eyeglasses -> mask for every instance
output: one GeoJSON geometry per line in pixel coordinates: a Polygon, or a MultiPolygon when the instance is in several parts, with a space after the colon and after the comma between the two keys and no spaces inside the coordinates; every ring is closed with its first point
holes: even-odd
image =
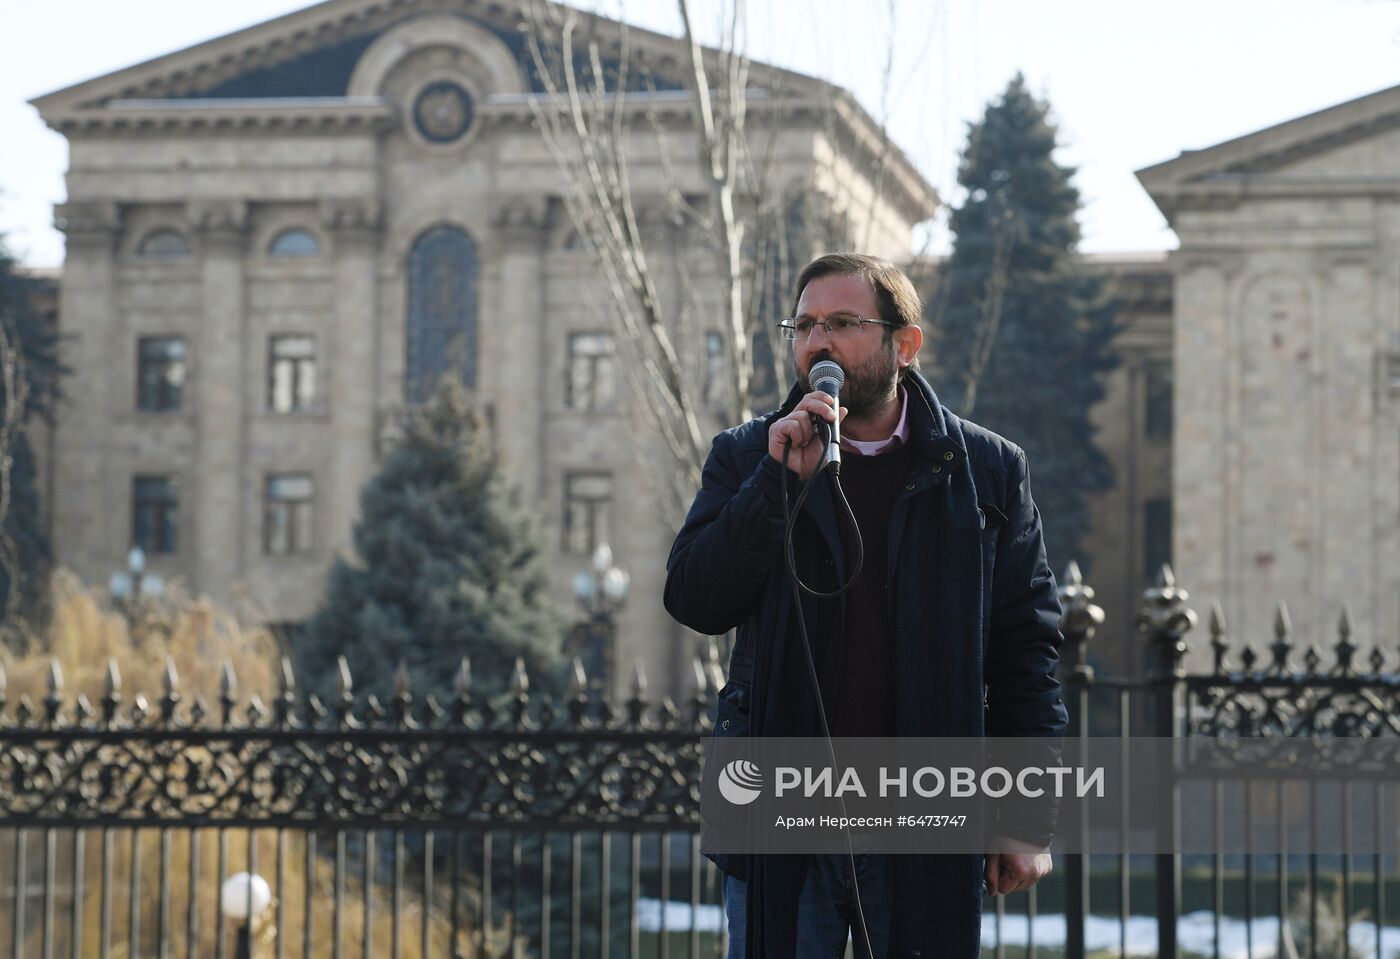
{"type": "Polygon", "coordinates": [[[874,324],[891,327],[895,324],[878,319],[862,318],[852,315],[838,314],[829,317],[822,322],[806,319],[789,318],[779,322],[777,326],[783,339],[790,340],[807,339],[816,326],[822,326],[830,338],[850,338],[859,334],[864,324],[874,324]]]}

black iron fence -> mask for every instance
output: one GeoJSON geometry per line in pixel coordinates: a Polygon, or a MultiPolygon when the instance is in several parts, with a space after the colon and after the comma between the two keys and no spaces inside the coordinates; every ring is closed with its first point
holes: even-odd
{"type": "MultiPolygon", "coordinates": [[[[1400,768],[1383,771],[1355,788],[1371,790],[1372,820],[1357,823],[1351,783],[1342,786],[1340,803],[1320,794],[1314,770],[1279,763],[1276,774],[1244,785],[1246,802],[1234,804],[1227,819],[1226,774],[1193,760],[1199,741],[1263,737],[1311,741],[1400,736],[1400,676],[1392,650],[1358,647],[1345,609],[1327,649],[1295,641],[1285,605],[1277,607],[1272,640],[1262,647],[1249,640],[1231,641],[1220,608],[1211,609],[1205,640],[1210,666],[1189,671],[1187,661],[1198,619],[1168,566],[1145,594],[1135,621],[1137,640],[1147,646],[1146,671],[1141,679],[1097,676],[1088,658],[1104,619],[1073,563],[1062,586],[1066,643],[1060,671],[1074,737],[1115,737],[1126,749],[1131,736],[1173,739],[1172,768],[1150,801],[1136,803],[1129,783],[1116,823],[1062,823],[1086,836],[1096,830],[1116,832],[1106,846],[1128,851],[1132,829],[1152,830],[1153,849],[1181,849],[1182,816],[1209,817],[1213,853],[1061,857],[1062,886],[1029,891],[1027,910],[1034,917],[1037,896],[1049,892],[1063,905],[1065,955],[1131,954],[1135,917],[1150,918],[1158,956],[1394,957],[1400,954],[1400,929],[1388,926],[1387,898],[1400,894],[1400,872],[1394,855],[1352,853],[1345,841],[1332,852],[1321,852],[1332,836],[1370,830],[1364,849],[1393,848],[1397,825],[1383,815],[1396,807],[1400,768]],[[1265,807],[1273,839],[1266,854],[1250,851],[1258,825],[1250,816],[1265,807]],[[1096,917],[1108,912],[1117,922],[1109,943],[1087,941],[1096,917]],[[1205,781],[1207,798],[1183,807],[1183,786],[1205,781]],[[1288,836],[1300,834],[1299,853],[1289,853],[1288,836]],[[1249,789],[1269,793],[1250,799],[1249,789]],[[1134,815],[1151,806],[1152,815],[1134,815]]],[[[1115,643],[1134,640],[1114,632],[1115,643]]],[[[995,950],[998,959],[1006,953],[999,940],[995,950]]]]}
{"type": "MultiPolygon", "coordinates": [[[[722,673],[715,653],[695,664],[694,694],[682,702],[648,699],[640,672],[626,702],[601,699],[578,669],[562,702],[532,697],[523,667],[506,695],[490,701],[474,695],[466,662],[451,695],[417,697],[402,677],[388,702],[357,693],[343,665],[335,697],[301,696],[288,665],[271,701],[238,698],[231,669],[214,703],[183,693],[173,667],[155,698],[126,694],[114,664],[98,701],[68,695],[56,666],[43,696],[7,702],[0,674],[0,954],[16,957],[357,956],[577,959],[692,959],[723,955],[726,946],[719,875],[698,849],[701,753],[722,673]]],[[[991,903],[983,939],[995,957],[1143,954],[1142,925],[1148,920],[1160,955],[1194,955],[1235,955],[1230,929],[1239,929],[1248,955],[1388,955],[1400,949],[1386,907],[1400,891],[1394,856],[1118,855],[1064,856],[1040,887],[991,903]]],[[[1104,623],[1073,566],[1064,582],[1066,649],[1061,674],[1076,736],[1165,736],[1393,736],[1400,732],[1400,680],[1386,651],[1357,648],[1344,616],[1330,650],[1296,649],[1282,610],[1268,652],[1230,642],[1218,613],[1207,630],[1213,668],[1190,674],[1183,666],[1196,617],[1168,571],[1146,592],[1133,635],[1114,639],[1148,645],[1149,672],[1142,680],[1096,676],[1087,659],[1104,623]]],[[[1167,821],[1137,822],[1128,792],[1117,822],[1068,825],[1121,832],[1154,828],[1169,849],[1181,810],[1174,787],[1167,821]]]]}
{"type": "Polygon", "coordinates": [[[333,703],[298,695],[289,664],[273,702],[238,701],[230,670],[214,708],[197,697],[185,701],[172,665],[160,697],[124,696],[116,664],[109,665],[106,694],[96,704],[64,696],[62,674],[54,665],[43,701],[6,704],[0,677],[0,826],[4,924],[1,954],[17,957],[154,956],[538,956],[548,959],[618,956],[700,959],[722,949],[717,870],[699,854],[698,790],[701,751],[718,664],[696,662],[697,692],[688,702],[647,702],[640,672],[631,698],[617,708],[591,694],[581,674],[564,703],[532,700],[524,667],[518,666],[510,694],[492,701],[474,698],[465,661],[451,699],[415,698],[402,678],[390,702],[357,696],[343,662],[333,703]]]}

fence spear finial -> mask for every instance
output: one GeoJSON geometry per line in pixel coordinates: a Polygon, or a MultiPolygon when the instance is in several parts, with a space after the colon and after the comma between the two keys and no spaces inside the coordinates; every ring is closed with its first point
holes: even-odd
{"type": "Polygon", "coordinates": [[[718,637],[710,636],[707,643],[707,667],[709,688],[717,693],[726,683],[724,668],[721,661],[718,637]]]}
{"type": "Polygon", "coordinates": [[[164,691],[167,698],[173,697],[177,692],[180,678],[176,666],[174,658],[168,655],[165,657],[163,682],[164,684],[164,691]]]}
{"type": "Polygon", "coordinates": [[[1145,589],[1136,619],[1137,628],[1149,641],[1148,675],[1153,676],[1179,676],[1183,674],[1183,665],[1188,649],[1185,637],[1196,626],[1197,615],[1187,604],[1189,593],[1177,586],[1170,564],[1164,562],[1159,570],[1155,586],[1145,589]]]}
{"type": "Polygon", "coordinates": [[[1066,585],[1071,586],[1081,586],[1083,582],[1081,570],[1076,560],[1072,559],[1067,564],[1063,578],[1066,585]]]}
{"type": "Polygon", "coordinates": [[[471,687],[471,673],[469,657],[464,655],[460,658],[458,668],[454,680],[454,691],[459,699],[465,699],[469,696],[471,687]]]}
{"type": "Polygon", "coordinates": [[[1212,637],[1224,637],[1226,632],[1224,611],[1218,600],[1212,601],[1209,623],[1209,629],[1212,637]]]}
{"type": "Polygon", "coordinates": [[[121,699],[121,678],[115,658],[109,657],[106,664],[105,687],[105,693],[101,700],[103,722],[111,725],[116,719],[117,709],[121,699]]]}
{"type": "Polygon", "coordinates": [[[1334,649],[1336,655],[1338,668],[1342,674],[1350,674],[1352,667],[1352,660],[1358,648],[1351,640],[1353,630],[1348,606],[1343,605],[1341,610],[1337,627],[1338,639],[1334,649]]]}
{"type": "Polygon", "coordinates": [[[632,692],[627,704],[628,717],[631,725],[637,727],[643,724],[646,708],[646,692],[647,682],[645,672],[640,659],[634,659],[633,664],[632,692]]]}
{"type": "Polygon", "coordinates": [[[523,699],[528,695],[529,685],[529,677],[523,657],[517,657],[515,663],[511,686],[511,693],[519,699],[523,699]]]}
{"type": "Polygon", "coordinates": [[[1071,560],[1066,567],[1062,581],[1057,590],[1062,609],[1060,628],[1066,638],[1068,658],[1074,663],[1073,673],[1081,683],[1092,681],[1094,673],[1087,660],[1087,646],[1106,617],[1102,608],[1093,603],[1096,591],[1084,582],[1082,572],[1077,561],[1071,560]]]}
{"type": "Polygon", "coordinates": [[[45,722],[51,725],[55,724],[59,719],[62,701],[61,696],[64,681],[61,666],[57,657],[50,657],[48,679],[48,693],[44,700],[45,722]]]}
{"type": "Polygon", "coordinates": [[[1226,636],[1225,618],[1221,604],[1217,600],[1212,602],[1209,618],[1209,624],[1210,644],[1212,648],[1214,661],[1214,673],[1222,674],[1229,668],[1227,659],[1228,643],[1226,636]]]}
{"type": "Polygon", "coordinates": [[[1287,668],[1287,660],[1292,648],[1291,635],[1291,620],[1285,602],[1280,601],[1275,609],[1274,628],[1275,640],[1271,647],[1274,656],[1273,669],[1277,672],[1285,672],[1287,668]]]}
{"type": "Polygon", "coordinates": [[[285,655],[280,657],[279,668],[279,689],[274,708],[276,719],[279,725],[287,726],[294,720],[295,704],[295,674],[290,658],[285,655]]]}
{"type": "Polygon", "coordinates": [[[586,698],[587,694],[588,681],[586,672],[581,656],[575,655],[572,659],[570,670],[569,693],[572,698],[586,698]]]}
{"type": "Polygon", "coordinates": [[[411,697],[411,684],[408,669],[404,660],[400,659],[397,666],[395,674],[394,690],[396,697],[402,699],[411,697]]]}
{"type": "Polygon", "coordinates": [[[337,692],[343,701],[353,696],[353,681],[346,657],[343,654],[337,657],[337,673],[336,684],[337,692]]]}

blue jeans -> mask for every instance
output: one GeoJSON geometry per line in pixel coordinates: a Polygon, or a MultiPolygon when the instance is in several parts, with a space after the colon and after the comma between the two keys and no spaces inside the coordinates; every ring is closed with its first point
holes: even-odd
{"type": "MultiPolygon", "coordinates": [[[[869,958],[861,932],[848,857],[841,855],[811,855],[798,902],[796,959],[841,959],[845,952],[848,936],[854,941],[856,957],[869,958]]],[[[858,854],[854,857],[862,909],[875,959],[884,959],[888,952],[891,899],[890,861],[888,855],[858,854]]],[[[729,959],[745,959],[745,942],[747,925],[746,882],[726,875],[724,883],[724,898],[729,931],[729,959]]]]}

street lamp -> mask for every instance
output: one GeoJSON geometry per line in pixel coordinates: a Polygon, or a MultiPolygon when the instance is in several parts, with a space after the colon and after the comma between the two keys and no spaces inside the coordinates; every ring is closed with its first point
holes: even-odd
{"type": "Polygon", "coordinates": [[[144,550],[138,545],[132,547],[127,556],[127,570],[113,573],[109,579],[109,593],[122,609],[130,626],[134,621],[142,598],[148,596],[157,600],[164,595],[164,583],[162,577],[146,571],[146,556],[144,550]]]}
{"type": "Polygon", "coordinates": [[[613,554],[609,545],[603,542],[593,552],[590,566],[576,574],[573,583],[575,597],[586,617],[574,627],[572,638],[573,654],[580,656],[592,685],[607,690],[612,677],[613,649],[616,634],[616,616],[625,604],[630,585],[630,574],[613,564],[613,554]]]}
{"type": "Polygon", "coordinates": [[[263,877],[254,873],[242,872],[230,876],[222,883],[220,891],[220,910],[225,917],[236,924],[234,959],[251,959],[252,942],[251,935],[254,922],[271,904],[271,893],[269,885],[263,877]]]}

